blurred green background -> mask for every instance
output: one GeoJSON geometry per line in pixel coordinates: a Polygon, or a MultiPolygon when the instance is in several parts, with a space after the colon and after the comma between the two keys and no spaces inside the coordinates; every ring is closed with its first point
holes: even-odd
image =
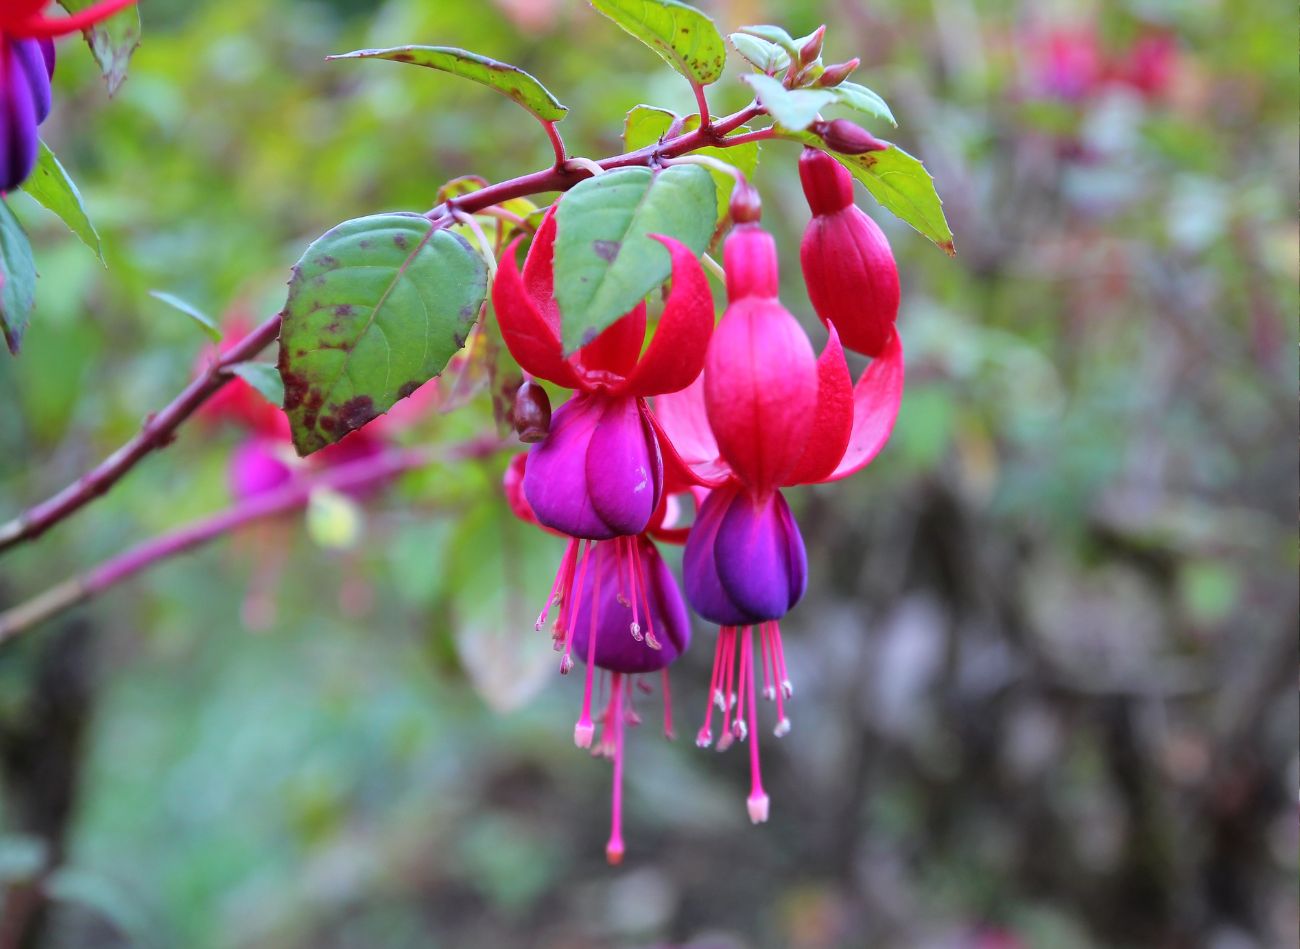
{"type": "MultiPolygon", "coordinates": [[[[45,903],[13,945],[191,947],[637,946],[754,947],[1279,947],[1297,934],[1296,469],[1297,160],[1295,6],[1272,2],[720,1],[702,4],[723,28],[777,21],[797,36],[828,22],[827,61],[863,56],[859,79],[887,97],[902,125],[889,136],[926,161],[944,197],[960,255],[953,261],[858,194],[891,238],[901,269],[908,386],[896,434],[878,461],[852,481],[793,492],[813,566],[810,593],[783,625],[797,691],[790,737],[764,743],[772,822],[748,826],[744,754],[696,750],[714,634],[700,623],[695,649],[673,669],[679,740],[665,743],[651,719],[629,742],[627,862],[604,866],[609,768],[571,745],[581,685],[556,675],[547,635],[531,630],[561,545],[510,518],[498,493],[503,460],[448,466],[407,479],[367,505],[358,543],[331,549],[329,514],[267,524],[175,561],[0,650],[1,876],[11,901],[47,868],[45,903]]],[[[690,89],[644,48],[572,0],[142,1],[145,33],[128,81],[110,102],[81,43],[64,42],[47,138],[79,183],[105,242],[108,270],[28,198],[14,196],[42,270],[37,311],[21,359],[0,359],[0,513],[7,517],[86,471],[185,385],[206,342],[194,324],[147,295],[166,289],[213,313],[259,320],[279,309],[289,268],[312,238],[340,220],[384,209],[427,209],[444,180],[472,172],[496,181],[546,165],[547,140],[510,102],[451,77],[386,63],[323,63],[327,53],[412,42],[463,46],[528,68],[572,108],[562,130],[577,155],[616,153],[623,113],[640,102],[689,110],[690,89]]],[[[136,541],[228,504],[225,465],[240,433],[192,425],[108,496],[0,565],[0,605],[10,605],[136,541]]],[[[805,215],[792,144],[766,146],[759,180],[784,260],[784,302],[815,328],[796,262],[805,215]]],[[[493,426],[483,392],[452,414],[432,413],[403,438],[457,441],[493,426]]],[[[730,75],[718,90],[718,112],[747,101],[730,75]]]]}

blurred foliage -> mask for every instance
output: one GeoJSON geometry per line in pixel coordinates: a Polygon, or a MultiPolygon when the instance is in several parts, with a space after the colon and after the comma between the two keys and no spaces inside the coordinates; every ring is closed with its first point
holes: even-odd
{"type": "MultiPolygon", "coordinates": [[[[529,946],[1282,946],[1297,934],[1295,429],[1297,269],[1294,10],[1266,0],[1047,4],[962,0],[777,3],[703,3],[723,28],[774,20],[799,36],[828,21],[828,56],[863,55],[862,79],[887,97],[903,124],[888,136],[924,159],[944,195],[959,254],[955,261],[883,214],[902,272],[909,385],[893,444],[863,476],[795,495],[812,559],[812,591],[786,623],[795,682],[794,732],[768,754],[774,820],[756,830],[743,818],[743,761],[639,732],[630,747],[628,863],[616,872],[602,864],[609,769],[571,747],[577,683],[555,677],[548,638],[531,627],[559,556],[558,542],[513,521],[498,497],[502,461],[445,466],[408,478],[362,510],[339,498],[302,520],[265,524],[161,569],[0,652],[1,873],[13,892],[53,862],[43,944],[284,947],[529,946]],[[1173,45],[1161,82],[1079,81],[1155,36],[1173,45]]],[[[496,180],[547,165],[551,150],[537,125],[487,89],[381,62],[324,62],[325,54],[408,43],[454,44],[515,63],[540,77],[571,109],[561,128],[576,155],[617,152],[624,113],[640,102],[689,110],[690,88],[584,4],[556,0],[144,1],[144,43],[111,102],[83,48],[64,45],[46,137],[82,189],[109,267],[26,197],[13,201],[33,237],[42,279],[22,358],[0,363],[0,509],[13,512],[73,480],[185,384],[207,340],[199,326],[148,294],[174,293],[205,313],[259,320],[281,306],[289,267],[310,240],[342,219],[385,210],[426,210],[443,181],[469,173],[496,180]]],[[[194,425],[102,501],[4,561],[0,598],[13,602],[139,539],[226,504],[225,465],[236,434],[194,425]]],[[[767,144],[758,177],[784,258],[784,300],[810,318],[795,254],[806,214],[794,171],[796,145],[767,144]]],[[[674,670],[679,732],[689,736],[703,707],[712,634],[699,628],[700,645],[674,670]]],[[[429,415],[405,439],[460,441],[494,424],[482,392],[455,413],[429,415]]],[[[744,104],[730,82],[715,111],[744,104]]]]}

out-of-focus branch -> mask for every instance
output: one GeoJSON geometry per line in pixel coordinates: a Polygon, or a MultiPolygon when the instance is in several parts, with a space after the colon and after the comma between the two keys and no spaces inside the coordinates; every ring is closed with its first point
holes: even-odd
{"type": "Polygon", "coordinates": [[[162,561],[193,549],[255,521],[290,512],[306,505],[314,490],[354,491],[384,484],[398,474],[437,462],[489,457],[503,444],[495,436],[473,440],[447,449],[395,449],[296,479],[281,488],[249,498],[219,513],[197,521],[126,550],[86,572],[69,579],[0,614],[0,644],[9,641],[27,629],[101,593],[162,561]]]}
{"type": "Polygon", "coordinates": [[[237,344],[218,358],[177,396],[167,407],[151,416],[135,436],[88,473],[50,498],[0,526],[0,551],[39,536],[47,530],[111,488],[145,456],[171,443],[176,429],[204,402],[232,379],[231,367],[253,358],[275,340],[280,328],[280,316],[276,315],[259,326],[237,344]]]}

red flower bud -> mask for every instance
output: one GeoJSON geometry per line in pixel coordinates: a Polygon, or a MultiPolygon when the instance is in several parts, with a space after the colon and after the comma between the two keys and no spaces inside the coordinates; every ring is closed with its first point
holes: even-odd
{"type": "Polygon", "coordinates": [[[821,54],[826,27],[824,23],[813,33],[809,37],[800,50],[800,65],[805,67],[817,60],[821,54]]]}
{"type": "Polygon", "coordinates": [[[826,67],[822,74],[817,79],[815,85],[819,87],[834,87],[845,81],[860,64],[860,59],[855,57],[848,61],[826,67]]]}
{"type": "Polygon", "coordinates": [[[900,287],[896,263],[886,237],[876,223],[852,203],[852,176],[831,155],[806,147],[799,161],[800,178],[813,215],[803,238],[800,255],[806,283],[814,308],[823,321],[834,325],[844,346],[874,358],[883,354],[892,338],[900,300],[900,287]]]}
{"type": "Polygon", "coordinates": [[[846,119],[837,119],[830,122],[815,123],[812,128],[826,143],[831,150],[845,154],[857,154],[888,149],[888,144],[877,139],[865,129],[846,119]]]}

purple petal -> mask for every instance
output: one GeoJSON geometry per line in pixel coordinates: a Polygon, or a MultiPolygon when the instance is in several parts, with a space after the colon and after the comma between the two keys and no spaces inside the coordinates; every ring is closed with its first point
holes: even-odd
{"type": "Polygon", "coordinates": [[[51,73],[47,68],[46,61],[40,41],[24,39],[11,41],[12,54],[19,64],[26,79],[35,111],[36,121],[38,125],[48,116],[51,104],[51,73]]]}
{"type": "Polygon", "coordinates": [[[632,635],[633,612],[630,606],[631,591],[628,582],[627,545],[622,542],[605,542],[597,544],[592,552],[585,587],[574,617],[572,650],[574,657],[586,661],[594,604],[596,629],[595,666],[609,671],[632,674],[648,673],[667,667],[688,648],[691,636],[689,616],[674,577],[652,542],[641,536],[633,541],[638,545],[645,599],[639,597],[637,620],[644,635],[641,641],[632,635]],[[644,638],[651,630],[661,648],[653,649],[644,638]],[[649,603],[649,617],[644,607],[649,603]],[[620,565],[620,549],[624,563],[620,565]]]}
{"type": "Polygon", "coordinates": [[[745,625],[754,622],[754,618],[740,608],[723,586],[718,574],[714,550],[717,533],[727,509],[741,489],[735,482],[731,482],[711,492],[704,502],[688,535],[683,558],[684,585],[688,602],[701,617],[720,625],[745,625]]]}
{"type": "Polygon", "coordinates": [[[593,507],[602,520],[619,535],[635,535],[645,529],[658,503],[663,481],[662,459],[657,442],[635,398],[625,397],[610,400],[592,436],[587,452],[585,468],[589,495],[593,507]]]}
{"type": "Polygon", "coordinates": [[[601,540],[640,533],[648,523],[662,490],[662,458],[636,400],[630,397],[610,398],[602,394],[580,393],[553,413],[549,435],[531,449],[524,477],[524,494],[541,524],[571,536],[601,540]]]}
{"type": "Polygon", "coordinates": [[[603,413],[603,406],[586,394],[578,394],[554,411],[548,436],[530,449],[524,477],[524,494],[541,524],[574,537],[605,539],[615,536],[615,532],[600,518],[592,504],[587,488],[586,458],[592,435],[603,413]]]}
{"type": "Polygon", "coordinates": [[[37,159],[38,145],[36,107],[25,69],[10,42],[0,42],[0,150],[0,191],[7,192],[17,188],[29,175],[37,159]]]}
{"type": "Polygon", "coordinates": [[[713,492],[706,500],[688,538],[684,561],[687,595],[696,612],[721,625],[744,625],[781,618],[800,600],[806,587],[807,573],[806,553],[798,528],[781,493],[777,492],[761,503],[736,485],[713,492]]]}

